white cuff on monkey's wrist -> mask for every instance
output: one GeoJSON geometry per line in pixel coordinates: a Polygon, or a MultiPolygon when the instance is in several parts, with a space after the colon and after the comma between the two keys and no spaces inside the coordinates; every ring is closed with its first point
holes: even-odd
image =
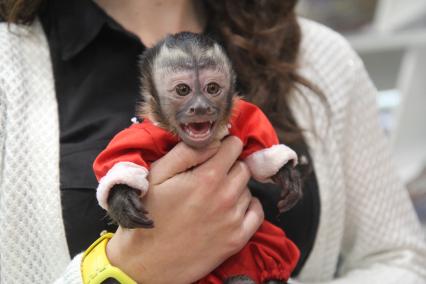
{"type": "Polygon", "coordinates": [[[108,210],[108,198],[111,188],[115,185],[120,184],[124,184],[141,191],[140,197],[144,196],[148,190],[149,184],[147,177],[149,171],[144,167],[131,162],[119,162],[110,169],[105,176],[100,179],[96,194],[97,199],[99,204],[103,209],[108,210]]]}
{"type": "Polygon", "coordinates": [[[293,166],[297,166],[297,154],[290,148],[282,144],[278,144],[258,151],[251,154],[244,160],[249,168],[254,179],[262,182],[266,181],[277,173],[282,166],[289,162],[293,162],[293,166]]]}

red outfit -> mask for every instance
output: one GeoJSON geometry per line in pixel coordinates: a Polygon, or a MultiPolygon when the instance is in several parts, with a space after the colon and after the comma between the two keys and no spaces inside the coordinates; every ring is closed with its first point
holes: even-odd
{"type": "MultiPolygon", "coordinates": [[[[142,122],[133,125],[117,134],[106,148],[95,160],[94,169],[99,185],[97,194],[100,205],[107,210],[107,199],[110,188],[116,184],[125,184],[138,189],[144,194],[148,188],[148,182],[146,178],[151,163],[157,160],[169,151],[180,141],[179,137],[155,125],[147,119],[142,122]]],[[[249,276],[259,284],[267,279],[280,279],[287,280],[295,266],[299,257],[299,249],[287,238],[282,230],[265,220],[259,229],[243,249],[237,254],[230,258],[209,275],[198,282],[200,284],[210,284],[223,283],[223,279],[233,276],[243,274],[249,276]]],[[[265,181],[271,177],[285,164],[291,160],[297,161],[296,153],[284,145],[280,144],[273,128],[266,116],[254,105],[240,99],[235,104],[228,129],[230,135],[238,137],[243,143],[244,147],[239,159],[246,161],[254,178],[261,181],[265,181]]]]}

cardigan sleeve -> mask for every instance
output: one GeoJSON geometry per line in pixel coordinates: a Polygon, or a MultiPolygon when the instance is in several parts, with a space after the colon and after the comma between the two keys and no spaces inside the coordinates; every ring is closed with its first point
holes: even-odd
{"type": "Polygon", "coordinates": [[[349,96],[348,111],[345,123],[343,146],[344,156],[344,173],[346,181],[346,192],[347,200],[355,200],[357,203],[347,204],[346,217],[346,222],[342,255],[342,264],[340,272],[342,279],[335,283],[348,283],[345,278],[354,283],[426,283],[426,251],[425,238],[407,191],[403,186],[392,162],[391,151],[379,124],[376,97],[377,93],[368,76],[362,62],[358,57],[354,56],[355,71],[352,87],[349,96]]]}
{"type": "Polygon", "coordinates": [[[362,62],[357,55],[353,54],[354,69],[351,77],[352,83],[349,89],[346,114],[343,123],[343,138],[340,146],[343,163],[343,172],[345,180],[346,209],[345,213],[345,224],[341,246],[340,261],[336,275],[336,279],[320,283],[339,284],[364,283],[379,284],[383,283],[392,284],[417,284],[426,283],[426,249],[424,233],[421,228],[408,194],[402,184],[392,163],[391,151],[379,124],[378,113],[375,100],[377,92],[366,72],[362,62]]]}
{"type": "Polygon", "coordinates": [[[80,253],[73,258],[66,268],[64,272],[54,283],[55,284],[83,284],[83,280],[81,274],[81,264],[83,253],[80,253]]]}
{"type": "Polygon", "coordinates": [[[6,129],[5,125],[6,119],[5,121],[6,111],[6,101],[3,89],[2,88],[2,83],[0,79],[0,180],[4,180],[2,179],[3,171],[3,162],[4,158],[3,157],[4,153],[3,147],[4,149],[5,129],[6,129]]]}

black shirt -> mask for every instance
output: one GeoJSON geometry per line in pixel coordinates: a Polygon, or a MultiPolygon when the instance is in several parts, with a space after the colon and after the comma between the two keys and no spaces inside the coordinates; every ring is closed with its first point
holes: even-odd
{"type": "MultiPolygon", "coordinates": [[[[116,227],[110,224],[105,212],[97,204],[95,193],[97,182],[92,169],[92,164],[96,156],[119,131],[129,126],[130,120],[134,115],[136,103],[139,99],[140,82],[139,81],[138,58],[145,48],[138,37],[125,30],[92,1],[82,0],[65,1],[48,0],[41,11],[40,18],[48,40],[51,55],[59,113],[60,127],[60,188],[64,222],[69,250],[72,256],[86,249],[99,235],[102,230],[115,231],[116,227]]],[[[263,185],[252,181],[249,185],[254,193],[261,199],[267,219],[283,228],[288,236],[297,244],[301,251],[301,258],[298,269],[302,266],[312,247],[318,225],[319,211],[318,191],[315,176],[312,172],[306,180],[304,199],[292,210],[279,216],[275,206],[280,192],[274,185],[263,185]]],[[[294,145],[299,147],[298,153],[309,157],[305,145],[294,145]]]]}

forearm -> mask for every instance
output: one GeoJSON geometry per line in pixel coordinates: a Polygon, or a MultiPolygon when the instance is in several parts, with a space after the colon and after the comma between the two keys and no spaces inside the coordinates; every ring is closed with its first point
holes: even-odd
{"type": "Polygon", "coordinates": [[[6,118],[5,120],[6,114],[6,101],[3,89],[2,90],[1,80],[0,83],[0,131],[0,176],[2,176],[3,160],[3,148],[5,136],[5,128],[6,118]]]}

